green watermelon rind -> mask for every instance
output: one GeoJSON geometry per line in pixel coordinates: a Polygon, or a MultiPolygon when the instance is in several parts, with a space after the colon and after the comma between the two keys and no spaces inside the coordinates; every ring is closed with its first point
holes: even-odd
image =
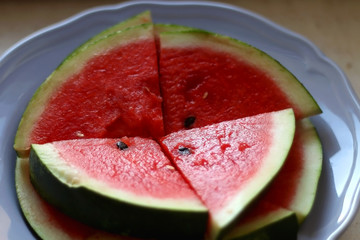
{"type": "Polygon", "coordinates": [[[295,213],[286,209],[280,208],[278,210],[272,211],[261,216],[257,218],[234,229],[224,236],[223,240],[249,240],[262,239],[266,240],[275,239],[296,239],[297,237],[298,227],[299,229],[297,218],[295,213]]]}
{"type": "Polygon", "coordinates": [[[92,44],[98,41],[103,38],[105,38],[109,35],[113,34],[119,31],[122,31],[128,28],[130,28],[135,26],[139,26],[145,24],[151,24],[152,22],[151,12],[147,10],[139,14],[129,18],[119,23],[108,28],[96,35],[91,38],[79,47],[82,48],[82,47],[86,48],[87,45],[92,44]]]}
{"type": "Polygon", "coordinates": [[[297,119],[312,116],[322,112],[319,106],[311,94],[297,78],[277,60],[272,57],[263,51],[249,44],[233,38],[226,36],[198,29],[191,29],[193,30],[173,31],[160,32],[160,36],[161,48],[165,49],[168,48],[204,48],[226,53],[233,56],[237,59],[253,65],[255,67],[261,70],[273,79],[276,84],[288,98],[293,107],[295,112],[299,111],[296,117],[297,119]]]}
{"type": "Polygon", "coordinates": [[[100,40],[107,37],[109,35],[113,34],[117,32],[122,31],[128,28],[145,24],[149,24],[152,23],[151,11],[147,10],[127,19],[107,28],[101,32],[94,36],[93,36],[85,42],[77,47],[74,51],[67,56],[67,58],[71,58],[73,55],[77,55],[79,51],[81,51],[85,49],[90,45],[91,45],[100,40]]]}
{"type": "Polygon", "coordinates": [[[297,216],[298,220],[300,224],[303,222],[310,212],[316,197],[317,190],[320,177],[322,169],[323,155],[323,151],[321,142],[318,134],[314,126],[308,117],[299,121],[297,127],[299,128],[301,141],[303,144],[304,162],[304,173],[299,180],[297,190],[293,200],[288,209],[295,212],[297,216]]]}
{"type": "Polygon", "coordinates": [[[58,90],[67,79],[80,71],[89,59],[98,54],[103,53],[109,50],[138,40],[153,39],[153,24],[150,23],[128,28],[122,31],[118,31],[100,39],[96,41],[92,41],[80,47],[67,57],[39,87],[31,99],[24,113],[19,125],[15,138],[14,149],[16,150],[18,157],[27,157],[30,149],[30,135],[35,124],[46,107],[46,103],[50,100],[52,95],[58,90]]]}
{"type": "Polygon", "coordinates": [[[168,32],[177,32],[188,31],[199,30],[195,28],[182,25],[172,24],[156,23],[154,24],[155,36],[159,36],[161,33],[168,32]]]}
{"type": "Polygon", "coordinates": [[[38,237],[42,239],[53,240],[85,240],[83,239],[92,240],[98,239],[107,240],[139,240],[109,233],[96,229],[91,228],[69,218],[64,218],[67,224],[71,224],[71,228],[75,229],[76,232],[68,231],[64,230],[61,225],[53,215],[49,215],[47,208],[51,207],[38,195],[30,181],[29,174],[29,158],[20,158],[18,157],[16,162],[15,175],[16,192],[19,200],[20,207],[25,218],[38,237]]]}
{"type": "Polygon", "coordinates": [[[138,237],[171,237],[176,236],[181,239],[186,238],[198,238],[204,235],[206,229],[208,217],[208,211],[200,202],[187,199],[177,199],[165,198],[157,199],[124,192],[119,189],[109,187],[106,183],[99,181],[87,176],[63,161],[57,152],[52,148],[52,144],[42,144],[44,145],[33,144],[30,153],[30,178],[32,183],[39,194],[47,201],[64,213],[81,222],[93,227],[113,233],[138,237]]]}

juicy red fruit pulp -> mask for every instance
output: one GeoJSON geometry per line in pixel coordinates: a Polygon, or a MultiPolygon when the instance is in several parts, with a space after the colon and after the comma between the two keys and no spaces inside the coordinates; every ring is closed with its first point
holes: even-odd
{"type": "Polygon", "coordinates": [[[245,62],[241,61],[226,53],[199,47],[193,48],[162,48],[160,54],[160,81],[164,102],[163,106],[165,129],[166,134],[186,128],[199,127],[227,120],[230,120],[262,113],[284,109],[292,107],[287,98],[269,77],[255,66],[252,66],[245,62]],[[196,118],[190,125],[185,124],[189,118],[196,118]]]}
{"type": "Polygon", "coordinates": [[[157,60],[155,44],[154,40],[141,40],[119,47],[101,55],[96,56],[89,61],[81,72],[69,78],[62,86],[55,96],[53,96],[45,110],[36,124],[31,139],[31,143],[42,143],[79,138],[136,136],[157,138],[163,135],[163,124],[161,108],[161,99],[159,90],[157,60]]]}
{"type": "Polygon", "coordinates": [[[175,132],[161,139],[163,148],[173,160],[175,164],[195,190],[208,208],[211,213],[213,214],[222,209],[241,188],[246,185],[245,183],[253,177],[262,164],[262,158],[268,153],[271,140],[271,133],[265,129],[260,129],[265,126],[270,130],[273,123],[271,117],[265,115],[250,118],[240,119],[232,121],[223,122],[209,126],[182,131],[175,132]]]}
{"type": "Polygon", "coordinates": [[[169,197],[175,199],[181,198],[185,199],[187,198],[192,199],[196,198],[193,192],[172,165],[169,159],[163,153],[159,145],[154,140],[136,137],[131,138],[125,137],[121,139],[90,139],[67,141],[61,141],[53,143],[62,159],[75,168],[85,172],[87,176],[105,183],[109,186],[124,191],[141,196],[148,196],[160,199],[169,197]]]}

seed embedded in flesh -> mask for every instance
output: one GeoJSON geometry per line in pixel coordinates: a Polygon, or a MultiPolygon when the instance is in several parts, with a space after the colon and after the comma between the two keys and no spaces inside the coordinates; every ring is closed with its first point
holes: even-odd
{"type": "Polygon", "coordinates": [[[186,128],[190,128],[194,123],[196,119],[196,117],[194,116],[190,116],[186,118],[184,122],[185,129],[186,128]]]}
{"type": "Polygon", "coordinates": [[[125,143],[121,141],[120,141],[116,143],[117,147],[121,150],[124,150],[128,148],[128,145],[125,143]]]}
{"type": "Polygon", "coordinates": [[[180,147],[179,149],[179,153],[182,155],[188,155],[192,152],[191,151],[189,148],[185,147],[180,147]]]}

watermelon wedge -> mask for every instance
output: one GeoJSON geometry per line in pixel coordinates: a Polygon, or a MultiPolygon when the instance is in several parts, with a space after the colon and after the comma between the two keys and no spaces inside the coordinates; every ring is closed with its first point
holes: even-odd
{"type": "Polygon", "coordinates": [[[305,218],[309,213],[315,199],[318,183],[321,171],[323,158],[321,142],[314,127],[309,119],[304,119],[297,122],[296,132],[291,150],[287,159],[282,169],[262,198],[263,199],[295,212],[297,216],[299,223],[303,222],[305,218]]]}
{"type": "Polygon", "coordinates": [[[300,225],[311,210],[315,197],[322,164],[322,150],[320,140],[314,127],[308,118],[297,122],[294,140],[290,151],[284,165],[271,184],[257,201],[236,224],[236,226],[223,238],[227,240],[244,239],[249,236],[268,239],[296,239],[297,231],[296,225],[300,225]],[[294,223],[294,218],[298,223],[294,223]]]}
{"type": "Polygon", "coordinates": [[[136,137],[132,138],[125,137],[120,139],[84,139],[61,141],[44,144],[33,144],[30,156],[30,174],[33,185],[43,198],[66,214],[88,225],[114,233],[139,237],[153,237],[164,238],[169,237],[183,239],[198,239],[204,236],[208,218],[207,210],[190,187],[175,169],[154,140],[136,137]]]}
{"type": "Polygon", "coordinates": [[[175,132],[161,139],[161,144],[176,166],[192,186],[209,210],[211,220],[209,238],[218,240],[236,219],[270,182],[277,174],[286,158],[294,137],[295,125],[294,115],[291,109],[262,114],[246,118],[218,123],[201,128],[197,128],[175,132]]]}
{"type": "Polygon", "coordinates": [[[162,99],[159,92],[157,61],[156,49],[152,24],[145,24],[109,35],[94,43],[89,44],[85,47],[81,47],[61,64],[39,88],[31,100],[20,123],[15,139],[14,147],[19,156],[27,157],[31,143],[44,143],[59,140],[82,138],[103,137],[140,136],[158,138],[163,135],[163,122],[161,106],[162,99]]]}
{"type": "Polygon", "coordinates": [[[275,60],[263,52],[242,42],[223,36],[199,30],[160,32],[160,82],[162,95],[164,99],[163,107],[165,128],[166,134],[183,129],[199,127],[218,122],[289,108],[293,108],[297,119],[316,114],[321,112],[317,104],[309,93],[293,75],[275,60]]]}

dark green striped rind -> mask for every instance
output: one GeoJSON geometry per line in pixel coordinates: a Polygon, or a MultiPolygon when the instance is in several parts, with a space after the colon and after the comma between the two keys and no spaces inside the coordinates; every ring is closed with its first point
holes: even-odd
{"type": "Polygon", "coordinates": [[[299,226],[297,220],[296,214],[294,212],[284,209],[280,208],[275,211],[269,212],[251,221],[237,226],[232,229],[228,234],[224,236],[223,240],[279,240],[283,239],[290,240],[296,240],[298,232],[299,226]]]}
{"type": "MultiPolygon", "coordinates": [[[[44,155],[43,149],[31,149],[30,156],[30,178],[33,185],[37,191],[45,200],[65,214],[81,222],[93,227],[113,233],[138,237],[154,237],[160,239],[176,238],[177,239],[198,239],[203,237],[206,229],[208,218],[208,214],[206,209],[192,210],[179,210],[175,205],[173,209],[169,207],[164,208],[132,203],[124,199],[110,197],[96,190],[91,189],[91,184],[79,186],[74,186],[71,184],[66,184],[55,176],[49,168],[49,166],[44,164],[40,158],[38,152],[44,155]]],[[[50,166],[51,169],[55,166],[50,166]]]]}

